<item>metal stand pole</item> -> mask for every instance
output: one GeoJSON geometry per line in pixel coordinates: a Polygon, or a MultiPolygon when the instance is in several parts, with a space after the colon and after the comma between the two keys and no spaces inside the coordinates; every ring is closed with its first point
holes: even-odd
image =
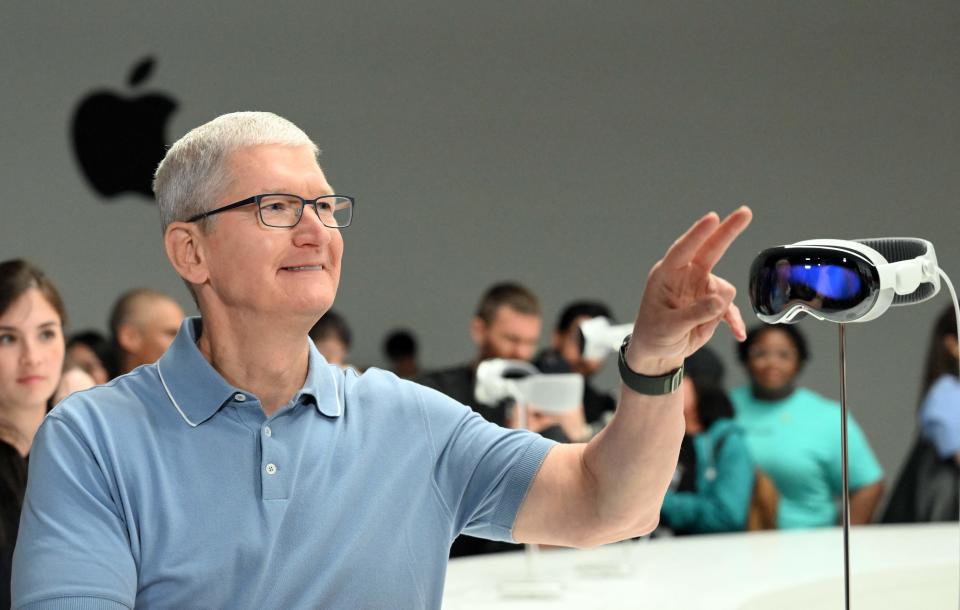
{"type": "MultiPolygon", "coordinates": [[[[500,582],[498,586],[501,597],[519,599],[553,599],[562,596],[563,587],[559,580],[541,575],[542,570],[539,545],[528,543],[524,545],[525,565],[524,575],[517,578],[509,578],[500,582]]],[[[520,429],[528,429],[529,412],[526,403],[521,396],[513,396],[517,411],[518,425],[520,429]]]]}
{"type": "Polygon", "coordinates": [[[842,514],[844,565],[844,587],[845,609],[850,610],[850,592],[849,539],[850,512],[849,501],[848,463],[847,442],[847,414],[846,391],[845,340],[845,324],[838,324],[839,332],[839,349],[841,392],[841,432],[842,486],[842,514]]]}

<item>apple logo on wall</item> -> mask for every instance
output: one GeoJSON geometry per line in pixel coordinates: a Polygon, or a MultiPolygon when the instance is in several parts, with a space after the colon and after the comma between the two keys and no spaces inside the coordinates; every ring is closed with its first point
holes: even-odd
{"type": "MultiPolygon", "coordinates": [[[[126,98],[106,90],[99,90],[91,93],[82,99],[73,115],[72,126],[73,149],[82,170],[93,189],[104,197],[110,198],[126,192],[138,193],[153,201],[152,183],[153,173],[166,152],[166,124],[178,104],[172,97],[156,93],[147,93],[139,96],[126,98]]],[[[128,78],[129,88],[136,89],[150,76],[155,64],[153,57],[146,57],[135,65],[128,78]]]]}

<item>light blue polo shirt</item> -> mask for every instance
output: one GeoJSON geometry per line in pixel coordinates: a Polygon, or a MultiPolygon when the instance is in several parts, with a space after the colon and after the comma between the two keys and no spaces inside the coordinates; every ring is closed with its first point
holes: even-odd
{"type": "Polygon", "coordinates": [[[960,380],[953,374],[943,374],[935,381],[927,392],[923,400],[920,411],[921,430],[923,437],[933,443],[940,458],[946,459],[960,452],[960,380]]]}
{"type": "Polygon", "coordinates": [[[202,356],[195,345],[201,327],[199,318],[186,319],[173,345],[156,364],[144,366],[104,386],[73,394],[48,415],[34,442],[13,572],[14,608],[439,608],[450,544],[459,532],[508,541],[519,507],[552,442],[532,433],[499,428],[442,394],[375,369],[361,375],[327,364],[311,344],[306,383],[289,404],[267,419],[255,395],[227,383],[202,356]]]}

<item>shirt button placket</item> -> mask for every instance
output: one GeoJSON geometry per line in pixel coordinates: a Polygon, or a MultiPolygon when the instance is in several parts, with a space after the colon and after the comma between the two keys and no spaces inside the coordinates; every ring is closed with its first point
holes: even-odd
{"type": "Polygon", "coordinates": [[[277,458],[282,458],[282,448],[278,445],[274,436],[273,426],[269,425],[270,421],[262,424],[260,437],[262,462],[262,490],[264,499],[276,499],[284,497],[283,490],[284,477],[280,471],[277,458]]]}

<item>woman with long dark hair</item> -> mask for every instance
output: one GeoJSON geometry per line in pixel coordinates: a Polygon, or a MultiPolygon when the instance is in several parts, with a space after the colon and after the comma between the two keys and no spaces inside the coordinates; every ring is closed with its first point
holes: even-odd
{"type": "Polygon", "coordinates": [[[24,260],[16,259],[0,262],[0,607],[10,607],[10,570],[27,476],[27,459],[34,436],[48,409],[48,402],[60,383],[65,351],[63,330],[66,314],[61,297],[51,281],[37,268],[24,260]]]}
{"type": "Polygon", "coordinates": [[[957,318],[951,303],[939,317],[935,323],[928,350],[922,388],[923,399],[920,405],[920,420],[922,436],[927,440],[933,443],[941,459],[952,459],[960,465],[960,380],[958,376],[958,347],[957,318]]]}
{"type": "Polygon", "coordinates": [[[912,522],[955,521],[960,515],[958,493],[960,493],[960,380],[958,374],[958,335],[956,314],[951,303],[936,320],[930,337],[921,388],[921,398],[919,404],[919,434],[901,472],[883,517],[883,522],[912,522]]]}

